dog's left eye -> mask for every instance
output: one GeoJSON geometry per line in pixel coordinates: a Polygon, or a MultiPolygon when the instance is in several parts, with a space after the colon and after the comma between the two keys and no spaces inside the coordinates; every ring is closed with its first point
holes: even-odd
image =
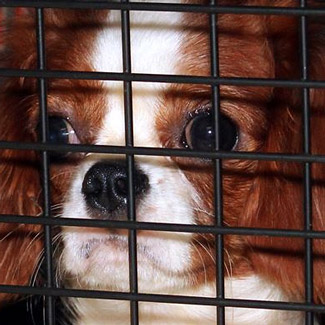
{"type": "MultiPolygon", "coordinates": [[[[57,116],[49,116],[49,137],[48,142],[56,144],[76,144],[80,143],[80,142],[71,124],[65,118],[57,116]]],[[[51,158],[55,160],[59,160],[67,157],[69,153],[63,152],[54,151],[50,153],[51,158]]],[[[40,125],[39,128],[40,131],[40,125]]]]}
{"type": "Polygon", "coordinates": [[[49,116],[49,141],[55,143],[78,143],[77,138],[74,130],[70,123],[65,119],[60,117],[55,116],[51,116],[50,118],[49,116]]]}
{"type": "MultiPolygon", "coordinates": [[[[183,145],[185,148],[189,148],[195,150],[212,151],[215,147],[215,135],[214,118],[213,114],[209,111],[200,111],[192,115],[194,115],[191,120],[187,124],[185,127],[182,140],[183,145]]],[[[238,134],[237,127],[234,122],[224,115],[220,113],[219,125],[220,143],[219,141],[220,150],[229,151],[233,149],[236,145],[238,138],[238,134]]]]}

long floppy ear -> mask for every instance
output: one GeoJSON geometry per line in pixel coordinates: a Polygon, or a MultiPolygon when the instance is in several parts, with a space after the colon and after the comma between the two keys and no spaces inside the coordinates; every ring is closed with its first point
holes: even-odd
{"type": "MultiPolygon", "coordinates": [[[[42,214],[40,177],[37,153],[28,151],[0,150],[0,214],[36,216],[42,214]]],[[[37,84],[36,80],[32,78],[8,78],[2,85],[0,92],[0,141],[35,141],[35,131],[37,124],[38,107],[37,84]]],[[[62,64],[57,54],[68,53],[65,61],[69,61],[69,68],[73,70],[75,66],[74,57],[79,57],[81,52],[87,58],[87,46],[82,43],[72,54],[71,37],[78,37],[87,30],[97,30],[107,15],[107,11],[98,12],[79,10],[62,10],[44,9],[46,38],[45,42],[46,46],[47,64],[52,69],[62,69],[62,64]]],[[[42,249],[41,227],[37,226],[0,223],[0,283],[11,284],[28,284],[42,249]]],[[[17,69],[33,69],[37,67],[35,9],[27,9],[20,16],[10,22],[8,31],[4,35],[5,50],[0,61],[2,67],[17,69]]],[[[0,294],[0,304],[12,296],[0,294]]]]}
{"type": "MultiPolygon", "coordinates": [[[[43,212],[39,204],[41,192],[37,159],[37,153],[29,151],[0,150],[0,215],[18,215],[37,216],[43,212]]],[[[42,248],[41,227],[37,225],[30,225],[0,222],[0,284],[28,285],[42,248]]],[[[29,121],[26,97],[25,80],[16,78],[2,81],[0,97],[0,141],[17,141],[26,142],[34,140],[28,128],[29,121]]],[[[24,68],[25,61],[19,57],[19,51],[25,55],[29,60],[35,56],[35,39],[30,36],[28,40],[19,36],[19,29],[12,29],[5,37],[7,55],[2,59],[2,64],[9,68],[24,68]],[[21,43],[17,48],[19,39],[21,43]]],[[[0,305],[16,296],[6,294],[0,294],[0,305]]]]}
{"type": "MultiPolygon", "coordinates": [[[[38,202],[40,196],[39,175],[34,153],[25,151],[16,152],[11,150],[4,150],[0,152],[0,214],[7,215],[19,215],[36,216],[42,213],[38,202]]],[[[0,225],[0,284],[27,285],[33,272],[42,248],[41,235],[41,226],[33,225],[2,223],[0,225]]],[[[23,128],[22,119],[12,114],[3,118],[1,123],[1,130],[6,130],[15,133],[13,130],[23,128]]],[[[14,137],[4,138],[0,140],[15,141],[21,141],[24,139],[17,134],[14,137]]],[[[9,295],[0,295],[0,305],[4,300],[8,300],[9,295]]],[[[3,105],[0,110],[2,116],[5,116],[3,101],[0,101],[3,105]]],[[[12,111],[9,105],[7,114],[12,111]]]]}
{"type": "MultiPolygon", "coordinates": [[[[304,165],[299,163],[279,162],[260,162],[258,174],[254,183],[242,222],[243,226],[282,229],[304,229],[304,198],[303,185],[304,165]]],[[[251,257],[253,265],[256,271],[280,285],[292,299],[304,299],[304,256],[304,240],[297,238],[280,238],[262,236],[258,237],[246,237],[251,247],[251,257]]],[[[270,109],[270,127],[267,140],[264,148],[264,152],[302,153],[303,148],[303,131],[302,127],[303,113],[302,94],[301,90],[279,90],[275,90],[275,97],[270,109]]],[[[309,79],[314,80],[324,80],[325,74],[325,25],[319,21],[310,19],[308,32],[309,38],[309,79]]],[[[325,121],[325,91],[321,89],[310,89],[311,137],[311,149],[313,154],[325,154],[325,142],[323,138],[325,121]]],[[[314,230],[324,230],[325,198],[325,164],[315,163],[312,167],[312,214],[314,230]]],[[[324,275],[325,265],[325,240],[313,240],[313,246],[314,254],[313,258],[314,274],[314,297],[316,302],[325,302],[325,279],[324,275]]],[[[295,78],[297,71],[299,76],[300,68],[298,64],[290,66],[289,62],[283,62],[284,64],[277,69],[282,73],[276,78],[295,78]],[[284,67],[290,67],[289,71],[284,67]]],[[[297,53],[298,43],[293,38],[282,43],[287,44],[283,49],[282,56],[285,50],[290,50],[289,44],[295,44],[287,54],[292,57],[294,61],[299,62],[297,53]]],[[[281,64],[281,60],[275,56],[275,61],[281,64]]],[[[281,49],[281,44],[277,43],[275,47],[281,49]]]]}

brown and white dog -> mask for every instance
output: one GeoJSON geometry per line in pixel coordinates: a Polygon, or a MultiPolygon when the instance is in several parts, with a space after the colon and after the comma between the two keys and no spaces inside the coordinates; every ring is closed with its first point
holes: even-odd
{"type": "MultiPolygon", "coordinates": [[[[280,229],[303,229],[303,165],[293,163],[241,160],[223,160],[223,212],[225,226],[262,227],[280,229]]],[[[302,108],[301,91],[296,89],[222,85],[221,90],[220,148],[225,151],[275,152],[302,153],[302,108]]],[[[189,150],[213,150],[213,117],[210,85],[132,82],[134,145],[144,147],[182,148],[189,150]]],[[[213,163],[208,160],[193,158],[135,156],[136,217],[138,221],[205,225],[214,225],[214,208],[213,163]]],[[[220,75],[226,77],[299,79],[301,75],[299,56],[299,18],[287,16],[263,16],[222,14],[218,16],[220,75]]],[[[304,301],[304,240],[295,238],[250,237],[225,235],[225,297],[277,301],[304,301]]],[[[210,76],[210,54],[209,15],[194,13],[132,11],[130,15],[132,73],[172,74],[210,76]]],[[[119,81],[99,81],[55,79],[48,81],[48,101],[50,141],[57,143],[108,145],[125,145],[123,83],[119,81]]],[[[51,155],[51,189],[54,215],[70,218],[126,220],[127,185],[127,170],[124,156],[94,154],[69,154],[57,153],[51,155]]],[[[211,235],[145,231],[138,231],[137,238],[139,292],[216,297],[215,236],[211,235]]],[[[45,9],[46,38],[46,63],[48,69],[58,70],[122,72],[121,11],[65,10],[45,9]]],[[[63,250],[59,259],[59,275],[67,287],[129,292],[128,233],[122,230],[64,227],[62,231],[63,250]]],[[[41,215],[38,154],[4,149],[0,154],[0,212],[6,214],[41,215]]],[[[4,81],[0,95],[1,141],[37,141],[39,110],[36,79],[13,78],[4,81]]],[[[1,266],[1,283],[26,284],[35,267],[42,243],[39,237],[40,227],[2,224],[0,229],[3,238],[0,242],[1,266]]],[[[183,325],[216,323],[216,307],[139,302],[140,324],[183,325]]],[[[31,69],[36,68],[35,19],[32,10],[12,23],[6,36],[5,67],[31,69]]],[[[129,302],[72,298],[68,301],[75,313],[75,325],[129,324],[130,314],[129,302]]],[[[263,324],[304,324],[304,313],[257,309],[226,308],[226,325],[263,324]]],[[[309,18],[310,78],[320,80],[325,78],[325,27],[320,19],[309,18]]],[[[323,135],[325,95],[323,90],[310,89],[312,153],[325,154],[323,135]]],[[[313,184],[313,229],[323,230],[323,215],[325,208],[325,169],[320,163],[312,166],[313,184]]],[[[322,240],[314,240],[314,298],[317,303],[325,302],[324,260],[325,246],[322,240]]],[[[290,7],[298,6],[295,0],[220,0],[220,5],[248,5],[290,7]]]]}

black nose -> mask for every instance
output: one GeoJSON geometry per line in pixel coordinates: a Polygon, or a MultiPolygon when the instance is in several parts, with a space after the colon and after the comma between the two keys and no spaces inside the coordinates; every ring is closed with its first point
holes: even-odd
{"type": "MultiPolygon", "coordinates": [[[[92,166],[87,172],[83,180],[82,189],[87,205],[106,218],[111,219],[118,219],[125,215],[126,211],[128,192],[128,179],[126,165],[126,161],[102,161],[92,166]]],[[[145,193],[149,186],[148,177],[141,171],[136,166],[133,173],[134,194],[137,199],[141,194],[145,193]]]]}

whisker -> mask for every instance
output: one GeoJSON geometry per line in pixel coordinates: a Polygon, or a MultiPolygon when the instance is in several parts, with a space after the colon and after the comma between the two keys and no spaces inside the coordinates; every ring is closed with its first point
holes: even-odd
{"type": "Polygon", "coordinates": [[[53,210],[62,209],[63,207],[63,203],[57,203],[59,204],[55,204],[51,206],[52,211],[53,210]]]}
{"type": "MultiPolygon", "coordinates": [[[[197,212],[203,213],[203,214],[208,216],[212,218],[215,218],[215,213],[207,211],[208,210],[198,207],[193,207],[193,210],[197,212]]],[[[224,220],[223,221],[225,226],[229,226],[231,225],[224,220]]]]}
{"type": "Polygon", "coordinates": [[[52,181],[56,178],[67,175],[72,175],[75,171],[78,168],[76,167],[71,167],[71,169],[67,170],[61,172],[51,176],[50,179],[52,181]]]}
{"type": "MultiPolygon", "coordinates": [[[[193,244],[192,247],[194,247],[194,248],[198,254],[199,258],[200,257],[204,271],[205,283],[206,285],[207,283],[207,275],[206,266],[203,258],[201,253],[196,245],[193,244]]],[[[194,241],[204,248],[200,242],[195,239],[194,240],[194,241]]]]}

